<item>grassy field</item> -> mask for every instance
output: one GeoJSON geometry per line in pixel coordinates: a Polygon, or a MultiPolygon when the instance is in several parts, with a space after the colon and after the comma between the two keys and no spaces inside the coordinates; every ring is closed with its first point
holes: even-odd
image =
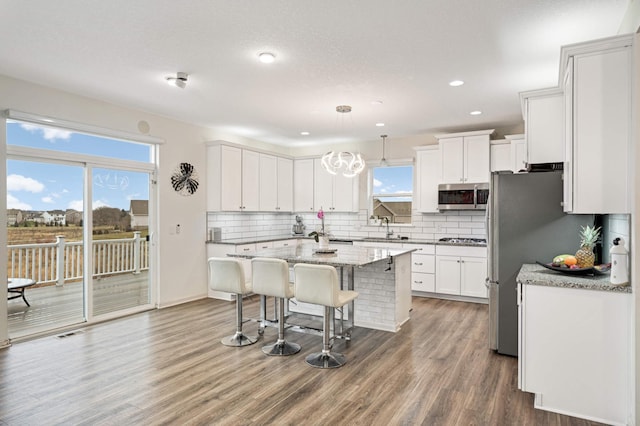
{"type": "MultiPolygon", "coordinates": [[[[83,227],[77,226],[71,226],[51,227],[42,226],[38,227],[7,227],[7,237],[8,245],[47,243],[52,243],[56,241],[56,236],[64,236],[66,242],[78,241],[82,240],[83,227]]],[[[100,240],[109,239],[132,238],[134,232],[123,232],[114,230],[112,227],[98,227],[94,229],[93,240],[100,240]]],[[[145,229],[141,235],[145,238],[148,232],[145,229]]]]}

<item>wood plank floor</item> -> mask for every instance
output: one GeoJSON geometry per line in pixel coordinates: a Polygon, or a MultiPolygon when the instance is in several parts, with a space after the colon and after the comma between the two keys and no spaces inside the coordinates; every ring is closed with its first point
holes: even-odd
{"type": "MultiPolygon", "coordinates": [[[[268,357],[262,353],[261,346],[276,339],[277,329],[267,328],[264,338],[254,345],[241,348],[221,346],[220,339],[234,330],[234,303],[207,299],[160,310],[146,312],[84,328],[65,338],[52,336],[19,343],[0,351],[0,425],[174,425],[508,425],[592,425],[596,423],[533,409],[533,395],[517,391],[517,359],[496,354],[487,349],[487,305],[414,297],[411,319],[397,334],[356,327],[352,341],[337,340],[333,350],[345,353],[348,361],[343,368],[332,370],[319,370],[305,365],[304,356],[321,348],[321,336],[288,332],[287,338],[302,345],[302,352],[289,357],[268,357]]],[[[258,303],[256,297],[245,302],[245,315],[258,317],[258,303]]],[[[247,323],[245,330],[257,331],[257,323],[247,323]]]]}

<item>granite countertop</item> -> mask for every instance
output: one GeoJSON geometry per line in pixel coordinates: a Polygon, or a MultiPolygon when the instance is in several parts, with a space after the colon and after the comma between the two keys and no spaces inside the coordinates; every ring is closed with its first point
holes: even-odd
{"type": "Polygon", "coordinates": [[[582,275],[571,275],[553,271],[536,264],[524,264],[516,278],[517,282],[527,285],[533,285],[570,288],[627,293],[632,293],[631,286],[619,286],[610,284],[609,275],[598,275],[594,276],[582,275]]]}
{"type": "Polygon", "coordinates": [[[245,258],[266,257],[283,259],[290,263],[301,263],[324,264],[336,266],[362,266],[381,261],[389,262],[394,257],[404,255],[415,251],[415,249],[392,249],[345,245],[341,245],[334,247],[335,253],[316,253],[317,245],[315,244],[300,244],[294,247],[284,247],[265,249],[240,253],[228,254],[228,256],[245,258]]]}
{"type": "MultiPolygon", "coordinates": [[[[388,239],[383,237],[379,238],[363,237],[331,237],[330,243],[340,244],[346,242],[387,242],[391,244],[411,244],[434,245],[450,245],[459,246],[482,247],[486,247],[486,243],[461,243],[445,242],[433,239],[418,239],[412,238],[408,239],[392,238],[388,239]]],[[[284,236],[262,237],[247,237],[243,238],[227,239],[219,241],[206,241],[207,244],[227,244],[232,245],[279,241],[293,239],[306,239],[311,240],[312,238],[305,235],[288,235],[284,236]]]]}

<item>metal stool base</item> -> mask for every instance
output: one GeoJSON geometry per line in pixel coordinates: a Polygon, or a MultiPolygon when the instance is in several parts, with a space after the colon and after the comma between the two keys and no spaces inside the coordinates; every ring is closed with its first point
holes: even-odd
{"type": "Polygon", "coordinates": [[[236,347],[247,346],[253,344],[257,342],[258,338],[257,336],[253,336],[249,337],[240,332],[236,332],[234,335],[226,337],[221,340],[221,343],[226,346],[236,347]]]}
{"type": "Polygon", "coordinates": [[[263,353],[270,356],[285,356],[292,355],[297,353],[301,350],[301,346],[297,344],[284,341],[277,341],[276,343],[269,345],[265,345],[262,349],[263,353]]]}
{"type": "Polygon", "coordinates": [[[306,357],[306,362],[313,367],[326,369],[333,368],[338,368],[342,366],[346,363],[346,358],[341,354],[337,353],[317,352],[318,353],[313,353],[306,357]]]}

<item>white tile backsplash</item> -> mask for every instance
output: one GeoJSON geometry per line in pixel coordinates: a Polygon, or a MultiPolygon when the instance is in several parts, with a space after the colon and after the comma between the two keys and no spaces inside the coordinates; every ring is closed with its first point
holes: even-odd
{"type": "MultiPolygon", "coordinates": [[[[393,237],[400,235],[418,239],[438,239],[442,237],[459,237],[486,238],[485,215],[483,211],[453,211],[440,213],[414,213],[412,217],[412,224],[390,224],[389,228],[394,231],[393,237]]],[[[263,238],[287,236],[292,234],[292,226],[295,222],[296,214],[286,213],[255,213],[209,212],[207,216],[207,228],[218,227],[222,229],[222,240],[241,238],[263,238]]],[[[325,212],[325,228],[334,238],[353,238],[386,237],[386,226],[369,225],[368,211],[364,209],[357,213],[339,213],[325,212]]],[[[302,218],[305,225],[305,235],[320,228],[322,222],[317,217],[317,213],[298,213],[302,218]]]]}
{"type": "Polygon", "coordinates": [[[610,214],[604,215],[603,222],[603,233],[602,237],[603,257],[604,264],[610,262],[610,257],[609,252],[613,244],[613,240],[616,238],[622,238],[625,242],[625,247],[627,251],[629,251],[630,243],[630,215],[624,214],[610,214]]]}

